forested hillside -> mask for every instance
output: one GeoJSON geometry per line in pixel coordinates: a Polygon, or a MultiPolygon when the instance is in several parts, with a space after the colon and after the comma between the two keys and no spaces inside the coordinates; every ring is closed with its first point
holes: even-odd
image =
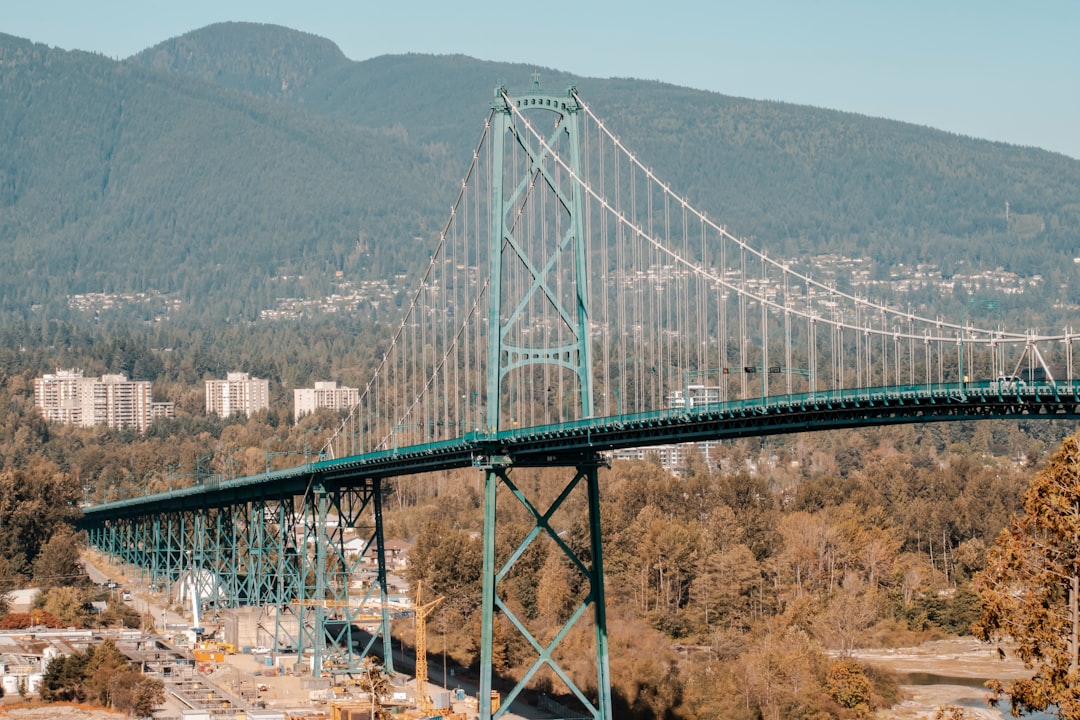
{"type": "MultiPolygon", "coordinates": [[[[199,29],[119,62],[0,34],[0,246],[6,265],[0,280],[0,613],[6,589],[75,575],[78,505],[217,478],[250,475],[311,457],[341,418],[328,410],[293,421],[291,391],[323,379],[363,387],[443,223],[478,138],[496,82],[524,91],[535,68],[451,56],[405,55],[353,62],[327,40],[279,27],[232,23],[199,29]],[[67,367],[154,381],[154,400],[175,402],[177,418],[155,422],[147,433],[48,425],[33,406],[33,378],[67,367]],[[270,380],[272,408],[247,419],[206,417],[203,381],[238,369],[270,380]],[[316,301],[365,284],[366,300],[334,313],[316,301]],[[303,311],[269,314],[287,300],[303,311]]],[[[617,462],[602,472],[603,524],[618,718],[861,717],[896,700],[895,683],[837,659],[857,644],[904,643],[966,630],[976,611],[970,583],[1036,467],[1074,426],[1064,422],[945,423],[725,442],[715,468],[692,456],[676,478],[653,461],[617,462]],[[858,696],[838,691],[845,677],[860,679],[858,696]]],[[[1075,323],[1080,272],[1080,161],[1035,149],[1013,147],[836,111],[735,98],[640,80],[583,78],[541,67],[544,86],[560,91],[570,82],[629,148],[698,208],[777,257],[795,258],[831,253],[868,257],[876,278],[921,263],[936,264],[946,279],[963,270],[1006,268],[1026,279],[998,319],[1075,323]]],[[[476,471],[396,480],[386,502],[388,535],[417,541],[409,579],[449,598],[429,625],[448,635],[455,661],[475,664],[481,510],[476,471]]],[[[505,582],[508,606],[548,632],[584,590],[569,564],[553,543],[531,547],[505,582]]],[[[907,299],[925,310],[990,307],[989,301],[934,287],[907,299]]],[[[498,627],[497,670],[520,676],[531,650],[498,627]]],[[[584,541],[580,499],[571,499],[552,522],[574,548],[584,541]]],[[[514,472],[520,486],[548,501],[557,486],[547,470],[514,472]]],[[[64,604],[44,606],[64,622],[91,622],[74,590],[64,604]]],[[[591,680],[573,658],[589,640],[575,632],[566,639],[567,669],[583,686],[591,680]]],[[[531,519],[510,509],[503,553],[531,519]]]]}
{"type": "Polygon", "coordinates": [[[66,53],[4,37],[0,44],[3,59],[0,152],[0,241],[10,270],[0,282],[3,310],[19,313],[38,303],[62,314],[67,295],[92,292],[155,291],[176,297],[184,310],[222,320],[253,318],[270,303],[274,289],[290,295],[295,287],[274,279],[310,274],[328,279],[338,270],[386,277],[407,270],[408,261],[426,253],[426,240],[411,249],[408,244],[447,203],[425,191],[430,183],[448,180],[445,163],[389,132],[326,121],[195,81],[151,72],[84,53],[66,53]]]}
{"type": "Polygon", "coordinates": [[[532,71],[539,72],[546,88],[560,92],[575,83],[584,98],[629,147],[683,194],[741,235],[753,235],[774,254],[792,255],[835,250],[868,255],[885,263],[962,261],[1029,274],[1051,268],[1047,253],[1080,254],[1080,207],[1075,201],[1080,184],[1080,162],[1053,153],[972,139],[908,124],[804,106],[747,100],[647,81],[576,78],[560,70],[484,62],[460,56],[405,55],[350,62],[324,40],[274,26],[230,23],[207,27],[170,40],[135,56],[132,61],[198,78],[367,127],[403,127],[414,142],[448,144],[459,154],[469,152],[494,85],[506,81],[512,92],[526,90],[532,71]],[[1013,216],[1037,215],[1046,227],[1021,246],[1009,241],[1006,201],[1013,216]]]}
{"type": "MultiPolygon", "coordinates": [[[[234,23],[214,25],[165,42],[126,61],[55,49],[0,35],[0,242],[11,269],[0,281],[0,311],[17,314],[76,315],[68,294],[142,292],[161,299],[130,313],[138,319],[255,320],[282,297],[327,297],[337,281],[402,276],[404,287],[426,258],[475,145],[495,82],[506,80],[512,91],[527,89],[533,66],[483,62],[460,56],[405,55],[353,62],[324,39],[278,27],[234,23]]],[[[571,82],[626,145],[701,209],[776,256],[801,257],[829,251],[872,258],[882,276],[899,263],[935,262],[946,276],[965,268],[997,268],[1045,279],[1015,303],[1046,308],[1080,287],[1072,258],[1080,253],[1080,162],[1052,153],[964,138],[926,128],[827,110],[734,98],[647,81],[576,78],[558,70],[539,70],[546,87],[561,91],[571,82]]]]}

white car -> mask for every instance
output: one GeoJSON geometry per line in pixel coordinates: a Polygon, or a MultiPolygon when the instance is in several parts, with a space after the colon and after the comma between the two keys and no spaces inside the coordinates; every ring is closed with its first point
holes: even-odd
{"type": "Polygon", "coordinates": [[[1022,391],[1026,389],[1026,384],[1024,380],[1019,377],[1002,375],[997,377],[991,384],[991,391],[995,392],[1004,393],[1022,391]]]}

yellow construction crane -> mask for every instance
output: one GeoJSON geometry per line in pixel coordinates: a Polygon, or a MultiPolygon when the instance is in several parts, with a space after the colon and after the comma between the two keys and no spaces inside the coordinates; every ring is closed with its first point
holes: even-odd
{"type": "Polygon", "coordinates": [[[416,658],[415,665],[416,691],[417,705],[424,717],[430,717],[433,710],[433,703],[426,691],[428,677],[427,670],[426,637],[426,618],[445,597],[441,597],[425,605],[421,604],[422,583],[418,583],[417,589],[415,613],[416,658]]]}

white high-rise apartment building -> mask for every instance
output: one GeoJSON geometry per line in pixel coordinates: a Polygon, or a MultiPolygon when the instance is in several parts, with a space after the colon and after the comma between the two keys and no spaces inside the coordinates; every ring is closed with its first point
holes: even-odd
{"type": "Polygon", "coordinates": [[[93,386],[93,424],[104,424],[110,427],[136,427],[144,432],[151,416],[150,406],[152,402],[151,382],[147,381],[128,381],[124,374],[103,375],[93,386]]]}
{"type": "Polygon", "coordinates": [[[150,381],[130,381],[122,374],[103,375],[99,378],[85,378],[81,370],[63,370],[35,379],[35,403],[47,421],[87,427],[101,425],[119,429],[128,428],[145,432],[151,421],[159,417],[175,417],[173,403],[152,403],[152,389],[150,381]]]}
{"type": "Polygon", "coordinates": [[[40,409],[46,421],[83,426],[84,397],[89,394],[92,399],[92,387],[95,380],[83,377],[83,370],[59,370],[54,374],[48,374],[34,380],[35,406],[40,409]]]}
{"type": "Polygon", "coordinates": [[[316,381],[314,388],[294,389],[294,419],[298,420],[304,415],[312,413],[318,408],[331,408],[336,410],[347,409],[359,403],[359,392],[358,388],[338,387],[336,381],[316,381]]]}
{"type": "Polygon", "coordinates": [[[236,414],[243,414],[249,417],[256,412],[269,407],[269,387],[268,380],[249,377],[248,373],[230,372],[225,380],[206,380],[206,413],[227,417],[236,414]]]}

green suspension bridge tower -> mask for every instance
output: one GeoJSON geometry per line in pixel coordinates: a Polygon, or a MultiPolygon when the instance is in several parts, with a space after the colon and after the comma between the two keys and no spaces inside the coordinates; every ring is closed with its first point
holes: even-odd
{"type": "MultiPolygon", "coordinates": [[[[585,236],[583,192],[579,178],[582,158],[578,114],[580,107],[572,87],[562,96],[545,94],[535,73],[530,92],[511,97],[503,86],[496,88],[492,114],[491,213],[486,426],[493,433],[517,422],[504,414],[502,399],[527,376],[544,366],[562,376],[576,400],[573,409],[580,418],[593,417],[592,365],[589,329],[587,242],[585,236]],[[525,241],[518,236],[519,220],[531,212],[526,206],[539,203],[546,208],[539,241],[525,241]],[[545,142],[522,128],[534,116],[540,126],[552,128],[545,142]],[[526,281],[512,284],[521,290],[512,293],[502,279],[515,273],[526,281]],[[532,317],[548,318],[538,325],[532,317]]],[[[554,453],[540,462],[547,467],[563,467],[573,475],[555,501],[545,510],[539,509],[511,479],[514,459],[496,449],[484,461],[484,503],[480,718],[498,718],[535,674],[547,665],[565,683],[594,719],[611,719],[610,676],[605,609],[598,475],[602,460],[596,452],[554,453]],[[535,636],[499,596],[499,583],[533,543],[542,536],[555,543],[584,578],[587,593],[556,634],[545,643],[535,636]],[[522,635],[537,654],[535,662],[497,710],[492,711],[493,638],[497,611],[522,635]],[[587,698],[554,659],[553,652],[569,631],[591,611],[595,638],[597,699],[587,698]],[[524,506],[536,524],[505,560],[497,556],[498,487],[503,487],[524,506]],[[574,492],[585,492],[588,511],[589,539],[588,557],[579,557],[554,530],[549,519],[574,492]]]]}

